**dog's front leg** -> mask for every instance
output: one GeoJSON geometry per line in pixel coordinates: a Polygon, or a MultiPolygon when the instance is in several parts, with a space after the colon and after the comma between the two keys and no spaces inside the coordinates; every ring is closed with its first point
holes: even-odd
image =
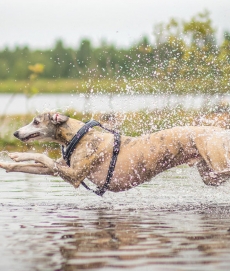
{"type": "Polygon", "coordinates": [[[32,160],[36,162],[38,162],[44,165],[45,166],[52,172],[51,175],[58,175],[63,179],[71,184],[76,188],[80,185],[80,184],[88,175],[89,174],[92,162],[97,158],[96,154],[90,156],[87,160],[83,160],[75,165],[74,168],[70,167],[67,166],[63,161],[63,159],[56,161],[55,161],[43,154],[35,153],[23,153],[15,152],[17,153],[12,153],[8,154],[10,158],[17,162],[27,161],[32,160]]]}
{"type": "Polygon", "coordinates": [[[46,175],[54,175],[52,171],[46,167],[43,166],[43,165],[36,163],[38,164],[26,163],[16,163],[0,162],[0,168],[2,168],[6,170],[6,172],[20,172],[33,174],[46,175]]]}
{"type": "Polygon", "coordinates": [[[54,160],[43,154],[37,153],[24,153],[16,152],[14,153],[9,153],[8,156],[13,160],[16,162],[20,162],[29,161],[31,160],[42,164],[46,167],[52,172],[55,172],[56,164],[54,160]]]}
{"type": "Polygon", "coordinates": [[[80,169],[74,169],[70,167],[61,166],[61,165],[57,163],[56,166],[56,174],[62,178],[64,180],[72,185],[76,188],[78,188],[81,182],[86,178],[88,171],[89,170],[85,167],[84,167],[80,169]]]}
{"type": "Polygon", "coordinates": [[[95,153],[85,159],[82,159],[77,162],[73,162],[70,167],[66,166],[63,166],[63,163],[56,163],[56,169],[55,169],[59,176],[71,184],[76,188],[80,185],[83,180],[89,175],[92,168],[92,165],[96,163],[99,158],[98,154],[96,153],[95,153]]]}
{"type": "MultiPolygon", "coordinates": [[[[50,158],[43,154],[35,153],[24,153],[16,152],[14,153],[9,153],[8,156],[13,160],[17,162],[29,161],[32,160],[43,164],[44,165],[52,172],[51,175],[58,175],[63,179],[71,184],[76,188],[80,185],[80,183],[84,180],[88,173],[88,168],[87,163],[83,163],[83,164],[78,166],[77,169],[73,169],[65,165],[65,162],[63,166],[63,163],[61,159],[56,162],[50,158]]],[[[18,163],[13,163],[16,164],[18,163]]]]}

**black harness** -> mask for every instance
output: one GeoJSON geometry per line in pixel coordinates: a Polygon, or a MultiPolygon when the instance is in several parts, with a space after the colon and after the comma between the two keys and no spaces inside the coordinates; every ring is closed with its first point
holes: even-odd
{"type": "Polygon", "coordinates": [[[89,130],[91,128],[95,126],[99,126],[105,130],[106,130],[114,134],[114,140],[113,153],[111,161],[109,167],[105,183],[102,187],[97,189],[98,190],[93,190],[87,186],[84,182],[80,183],[88,190],[92,191],[96,194],[100,196],[102,196],[106,191],[110,183],[111,179],[112,178],[116,163],[118,154],[120,149],[120,142],[121,142],[120,138],[120,134],[114,131],[104,127],[98,122],[94,120],[90,120],[92,121],[87,122],[74,136],[67,147],[66,146],[66,150],[64,150],[64,146],[62,146],[62,152],[63,158],[66,162],[69,167],[70,165],[70,158],[76,146],[81,139],[89,130]]]}

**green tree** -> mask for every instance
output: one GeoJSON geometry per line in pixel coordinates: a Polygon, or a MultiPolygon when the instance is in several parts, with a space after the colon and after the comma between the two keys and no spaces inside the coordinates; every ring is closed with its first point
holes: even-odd
{"type": "Polygon", "coordinates": [[[58,40],[55,45],[55,47],[50,54],[50,59],[52,63],[53,75],[51,76],[58,78],[66,78],[69,76],[70,70],[73,66],[73,58],[70,49],[65,48],[63,43],[62,40],[58,40]]]}
{"type": "Polygon", "coordinates": [[[87,70],[91,67],[92,59],[93,50],[92,52],[91,42],[87,39],[85,39],[81,41],[79,49],[78,48],[77,53],[76,57],[77,57],[76,61],[79,69],[80,69],[80,73],[84,76],[87,74],[87,70]]]}
{"type": "Polygon", "coordinates": [[[186,22],[184,22],[183,26],[183,30],[186,35],[187,33],[190,38],[190,43],[191,45],[195,45],[196,47],[201,48],[206,46],[210,48],[214,46],[215,44],[215,34],[216,30],[213,28],[211,19],[210,18],[210,13],[206,10],[200,13],[199,13],[193,17],[190,21],[186,22]]]}

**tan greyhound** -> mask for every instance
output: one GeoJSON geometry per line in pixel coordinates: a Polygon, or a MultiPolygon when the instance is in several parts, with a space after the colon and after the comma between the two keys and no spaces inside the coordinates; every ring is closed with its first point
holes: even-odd
{"type": "MultiPolygon", "coordinates": [[[[149,180],[156,175],[170,168],[183,164],[196,165],[201,176],[205,184],[218,185],[230,177],[230,131],[215,127],[204,127],[187,126],[185,127],[177,127],[134,138],[127,136],[121,136],[121,141],[120,150],[108,190],[115,192],[123,191],[129,189],[149,180]]],[[[62,158],[56,161],[48,157],[44,154],[34,153],[8,153],[9,157],[16,162],[0,162],[0,167],[4,169],[8,172],[22,172],[36,174],[52,175],[59,176],[77,188],[85,178],[95,183],[98,187],[102,187],[105,181],[112,156],[114,140],[114,135],[97,128],[91,128],[84,136],[76,147],[72,154],[69,167],[62,158]]],[[[19,129],[14,135],[21,140],[25,142],[31,142],[36,140],[43,141],[52,141],[67,146],[73,137],[80,128],[84,126],[83,122],[70,118],[59,113],[45,113],[35,117],[31,123],[19,129]]]]}

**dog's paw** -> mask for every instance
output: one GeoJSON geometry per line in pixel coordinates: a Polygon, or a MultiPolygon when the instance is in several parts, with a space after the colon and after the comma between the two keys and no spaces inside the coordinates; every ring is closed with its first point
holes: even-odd
{"type": "Polygon", "coordinates": [[[33,160],[33,158],[31,154],[29,153],[15,152],[13,153],[9,153],[8,155],[13,161],[17,162],[21,162],[31,160],[33,160]]]}
{"type": "Polygon", "coordinates": [[[5,172],[10,172],[12,169],[13,165],[10,163],[4,162],[0,162],[0,168],[4,169],[7,171],[5,172]]]}
{"type": "Polygon", "coordinates": [[[15,152],[13,153],[9,153],[8,155],[12,160],[16,162],[23,161],[22,158],[23,153],[15,152]]]}

